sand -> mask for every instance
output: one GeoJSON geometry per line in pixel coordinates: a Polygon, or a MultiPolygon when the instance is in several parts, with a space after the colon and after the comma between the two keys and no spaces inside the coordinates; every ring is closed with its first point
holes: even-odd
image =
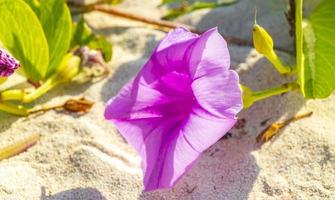
{"type": "MultiPolygon", "coordinates": [[[[122,138],[116,129],[103,118],[104,105],[127,81],[133,77],[147,59],[151,51],[165,33],[150,28],[142,24],[98,13],[92,13],[85,16],[96,32],[105,34],[114,46],[114,57],[109,66],[113,72],[110,77],[100,82],[82,85],[65,85],[54,90],[39,100],[35,104],[53,104],[62,102],[71,97],[84,96],[94,101],[95,105],[88,114],[80,116],[63,112],[50,111],[43,114],[22,118],[0,113],[0,148],[33,133],[41,134],[41,141],[27,151],[17,156],[0,162],[0,200],[121,200],[181,199],[210,200],[225,199],[229,200],[256,199],[335,199],[335,125],[335,94],[324,100],[313,100],[305,101],[298,92],[294,92],[262,101],[239,114],[240,124],[231,131],[231,137],[219,141],[204,153],[189,173],[172,189],[147,193],[143,193],[142,177],[139,156],[122,138]],[[256,137],[266,126],[278,120],[309,111],[314,111],[312,117],[290,124],[274,139],[263,145],[256,144],[256,137]]],[[[232,35],[251,40],[251,27],[253,20],[253,7],[257,2],[258,12],[258,22],[269,29],[274,38],[276,45],[288,52],[292,50],[292,40],[288,39],[287,24],[284,17],[285,1],[251,1],[245,0],[233,6],[211,10],[200,10],[177,20],[198,27],[201,31],[217,25],[224,35],[232,35]]],[[[232,59],[232,67],[238,71],[242,82],[256,90],[278,85],[288,81],[277,73],[268,62],[251,47],[230,45],[230,51],[232,59]]],[[[120,7],[142,14],[150,13],[151,17],[161,17],[163,9],[157,10],[158,1],[137,1],[127,0],[120,7]]],[[[283,51],[279,53],[286,62],[295,62],[289,54],[283,51]]]]}

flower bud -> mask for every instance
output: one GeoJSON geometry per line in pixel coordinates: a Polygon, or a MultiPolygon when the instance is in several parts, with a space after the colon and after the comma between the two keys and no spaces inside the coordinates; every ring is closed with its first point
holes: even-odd
{"type": "Polygon", "coordinates": [[[80,69],[80,59],[79,57],[74,55],[71,53],[70,53],[66,55],[65,56],[62,61],[59,68],[56,72],[55,77],[57,80],[57,82],[68,82],[72,80],[78,73],[80,69]]]}
{"type": "MultiPolygon", "coordinates": [[[[7,77],[13,74],[14,72],[20,65],[19,61],[18,61],[7,52],[3,49],[0,48],[0,78],[7,77]]],[[[3,78],[0,82],[0,83],[4,80],[3,78]]]]}
{"type": "Polygon", "coordinates": [[[260,53],[266,56],[272,54],[273,50],[273,45],[274,47],[273,41],[271,37],[267,31],[262,27],[256,24],[254,24],[253,29],[253,41],[255,49],[260,53]]]}
{"type": "Polygon", "coordinates": [[[291,71],[290,67],[284,66],[275,52],[273,48],[274,48],[274,44],[272,39],[269,33],[262,27],[257,24],[254,24],[253,29],[253,41],[255,49],[261,54],[263,54],[275,67],[281,74],[285,74],[291,72],[291,71]]]}

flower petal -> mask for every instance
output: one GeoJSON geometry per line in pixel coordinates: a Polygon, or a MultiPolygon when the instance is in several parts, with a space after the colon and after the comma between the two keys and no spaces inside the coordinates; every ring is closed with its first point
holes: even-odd
{"type": "Polygon", "coordinates": [[[109,119],[126,120],[141,119],[163,117],[174,117],[183,115],[187,115],[191,107],[189,100],[193,96],[191,89],[190,84],[185,81],[183,76],[179,76],[174,74],[170,74],[152,82],[148,83],[146,79],[140,74],[139,76],[122,88],[116,96],[107,102],[105,113],[105,118],[109,119]],[[178,90],[178,85],[175,84],[178,82],[182,90],[178,90]]]}
{"type": "Polygon", "coordinates": [[[196,79],[208,73],[208,71],[216,71],[217,73],[221,73],[227,70],[230,66],[230,57],[226,42],[220,34],[217,29],[218,28],[214,28],[209,30],[202,34],[198,40],[194,43],[192,47],[192,51],[189,51],[189,61],[190,73],[193,78],[196,79]]]}
{"type": "Polygon", "coordinates": [[[144,83],[140,84],[141,81],[140,78],[136,78],[121,89],[118,94],[107,102],[105,112],[105,119],[117,119],[122,120],[139,119],[148,118],[161,117],[160,113],[149,111],[149,107],[155,105],[160,99],[165,100],[169,99],[164,98],[162,94],[157,90],[149,86],[144,83]]]}
{"type": "MultiPolygon", "coordinates": [[[[146,120],[146,126],[150,126],[152,128],[148,128],[149,132],[141,132],[141,134],[136,134],[137,130],[143,131],[143,124],[138,124],[138,121],[133,121],[131,126],[136,126],[141,127],[140,129],[128,129],[128,134],[123,133],[123,135],[131,135],[130,137],[126,137],[128,142],[135,145],[136,149],[140,152],[142,160],[142,167],[144,171],[144,180],[145,190],[147,191],[164,188],[171,188],[177,181],[192,165],[203,151],[212,145],[218,140],[235,124],[236,120],[227,118],[218,118],[211,115],[198,106],[195,107],[193,113],[187,118],[175,118],[163,119],[155,121],[146,120]],[[134,141],[134,135],[144,135],[146,136],[134,141]]],[[[121,124],[117,122],[119,130],[125,130],[119,125],[121,124]]],[[[129,127],[129,124],[123,124],[124,127],[129,127]]]]}
{"type": "Polygon", "coordinates": [[[236,118],[221,118],[214,116],[210,113],[203,109],[198,105],[194,105],[192,112],[186,122],[181,131],[185,138],[197,152],[202,152],[217,142],[221,138],[233,127],[236,122],[236,118]]]}
{"type": "Polygon", "coordinates": [[[180,27],[169,32],[159,44],[156,49],[156,51],[161,51],[168,48],[175,44],[187,41],[191,39],[199,37],[200,36],[189,31],[186,28],[180,27]]]}
{"type": "Polygon", "coordinates": [[[182,117],[168,118],[157,118],[129,120],[112,120],[118,129],[130,145],[131,144],[141,155],[142,161],[142,168],[144,172],[144,183],[146,192],[155,189],[172,187],[177,181],[192,165],[203,151],[212,145],[224,135],[234,124],[237,120],[226,118],[218,118],[208,113],[198,106],[195,106],[191,115],[186,119],[182,117]]]}
{"type": "Polygon", "coordinates": [[[141,71],[145,74],[150,73],[155,75],[158,77],[172,71],[182,72],[188,73],[188,63],[185,57],[192,46],[197,40],[199,37],[199,35],[190,32],[183,28],[177,28],[169,33],[161,42],[154,51],[150,59],[156,64],[152,65],[148,65],[144,67],[144,71],[141,71]]]}
{"type": "Polygon", "coordinates": [[[216,116],[233,118],[243,108],[242,99],[242,94],[241,90],[239,86],[239,80],[238,75],[235,71],[229,70],[224,73],[218,73],[214,70],[209,72],[201,77],[192,82],[192,87],[194,95],[198,102],[203,108],[211,113],[216,116]]]}
{"type": "Polygon", "coordinates": [[[203,151],[212,145],[224,135],[236,122],[236,115],[242,108],[241,91],[239,87],[237,74],[229,69],[229,54],[226,43],[216,29],[212,29],[200,36],[181,28],[169,33],[157,47],[149,60],[135,78],[120,91],[118,95],[107,103],[105,114],[105,118],[113,122],[126,140],[138,151],[142,159],[142,169],[144,173],[144,183],[146,191],[172,187],[176,182],[191,166],[203,151]]]}

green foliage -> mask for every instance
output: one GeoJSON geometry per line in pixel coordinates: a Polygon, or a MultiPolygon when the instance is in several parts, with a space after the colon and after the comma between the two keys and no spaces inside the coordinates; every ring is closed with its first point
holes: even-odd
{"type": "Polygon", "coordinates": [[[305,63],[298,72],[300,79],[302,91],[306,98],[323,98],[328,97],[335,88],[335,30],[332,28],[335,23],[335,0],[323,0],[315,10],[311,14],[308,18],[307,25],[304,29],[304,45],[305,63]]]}
{"type": "Polygon", "coordinates": [[[180,1],[181,0],[162,0],[161,6],[162,5],[167,4],[176,3],[180,1]]]}
{"type": "Polygon", "coordinates": [[[72,35],[72,27],[70,11],[66,5],[64,0],[44,0],[39,3],[35,1],[31,0],[26,0],[31,6],[35,13],[38,17],[41,23],[46,37],[48,42],[49,50],[49,58],[50,62],[48,68],[46,76],[50,76],[57,68],[60,64],[64,56],[67,52],[69,48],[72,35]]]}
{"type": "Polygon", "coordinates": [[[181,3],[180,7],[174,8],[168,11],[168,13],[162,18],[167,19],[173,19],[185,14],[187,14],[196,10],[208,8],[213,8],[225,6],[233,4],[237,2],[237,0],[219,0],[212,2],[197,1],[193,2],[187,0],[183,1],[171,0],[163,0],[162,3],[162,5],[166,4],[170,4],[181,3]]]}
{"type": "Polygon", "coordinates": [[[49,62],[49,53],[48,44],[41,25],[37,17],[27,4],[20,0],[0,0],[0,40],[3,47],[10,51],[13,56],[20,60],[22,66],[27,77],[35,82],[46,76],[49,62]]]}
{"type": "Polygon", "coordinates": [[[108,42],[106,38],[102,36],[96,36],[90,29],[87,25],[82,17],[78,23],[73,25],[74,29],[73,30],[73,38],[71,44],[72,49],[76,46],[87,46],[91,48],[92,49],[97,49],[102,51],[105,61],[110,61],[112,57],[112,45],[108,42]]]}
{"type": "Polygon", "coordinates": [[[88,46],[92,49],[96,49],[100,50],[103,54],[104,60],[107,61],[107,62],[111,60],[112,56],[112,46],[104,36],[96,36],[95,39],[90,42],[88,46]]]}
{"type": "Polygon", "coordinates": [[[2,19],[0,23],[0,27],[7,27],[0,30],[8,30],[6,31],[1,31],[0,35],[3,35],[0,39],[4,47],[8,49],[21,63],[28,79],[35,81],[44,80],[56,70],[69,48],[72,34],[71,27],[71,16],[69,10],[66,5],[64,0],[44,0],[40,2],[35,0],[25,0],[26,4],[21,0],[16,1],[2,0],[0,6],[2,19]]]}

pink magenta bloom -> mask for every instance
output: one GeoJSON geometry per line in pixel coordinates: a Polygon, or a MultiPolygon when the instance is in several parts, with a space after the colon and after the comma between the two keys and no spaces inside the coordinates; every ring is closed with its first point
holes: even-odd
{"type": "Polygon", "coordinates": [[[7,77],[13,74],[16,69],[20,66],[19,62],[14,58],[7,52],[4,50],[0,48],[0,77],[7,77]]]}
{"type": "Polygon", "coordinates": [[[105,114],[105,118],[113,122],[125,139],[138,151],[142,159],[142,168],[144,175],[144,181],[145,191],[172,187],[176,182],[192,165],[197,159],[201,153],[215,143],[231,129],[236,121],[236,115],[242,108],[242,99],[238,76],[235,71],[229,70],[230,58],[226,42],[215,28],[204,33],[200,36],[192,33],[182,28],[177,28],[169,33],[156,48],[147,62],[134,79],[120,90],[118,94],[107,103],[105,114]]]}

